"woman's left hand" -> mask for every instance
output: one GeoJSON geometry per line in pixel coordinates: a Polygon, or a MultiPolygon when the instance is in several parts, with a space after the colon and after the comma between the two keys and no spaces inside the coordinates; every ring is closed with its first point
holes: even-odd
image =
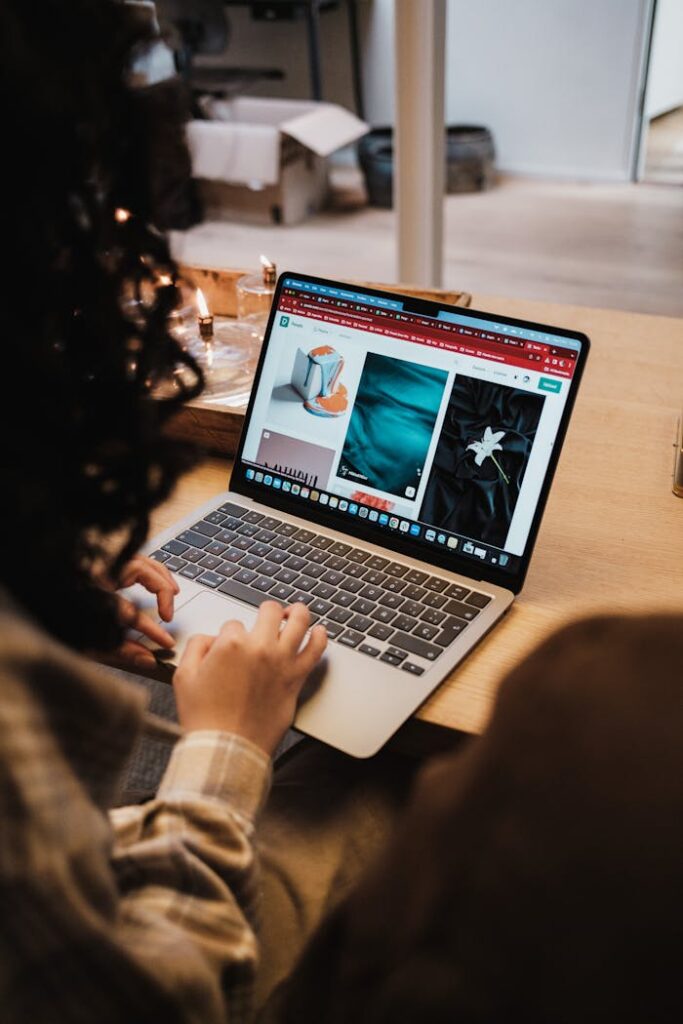
{"type": "MultiPolygon", "coordinates": [[[[169,623],[173,619],[174,599],[180,589],[171,572],[160,563],[146,556],[136,556],[123,568],[118,585],[124,589],[137,583],[156,596],[158,612],[161,619],[169,623]]],[[[172,650],[176,640],[152,615],[139,609],[133,602],[121,595],[117,595],[120,622],[128,628],[138,631],[163,648],[172,650]]],[[[148,648],[138,641],[125,639],[116,653],[116,661],[132,667],[153,666],[157,663],[154,655],[148,648]]]]}

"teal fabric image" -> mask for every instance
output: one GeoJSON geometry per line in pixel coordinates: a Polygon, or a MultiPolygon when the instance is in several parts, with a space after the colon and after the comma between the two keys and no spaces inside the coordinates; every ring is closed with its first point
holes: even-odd
{"type": "Polygon", "coordinates": [[[448,376],[446,371],[369,352],[366,358],[339,464],[338,476],[391,494],[412,499],[418,488],[448,376]]]}

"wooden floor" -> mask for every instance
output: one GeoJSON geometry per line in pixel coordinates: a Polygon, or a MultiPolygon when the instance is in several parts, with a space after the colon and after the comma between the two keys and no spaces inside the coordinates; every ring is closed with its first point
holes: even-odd
{"type": "MultiPolygon", "coordinates": [[[[683,317],[683,188],[644,183],[616,185],[548,182],[507,178],[490,192],[446,198],[444,286],[474,292],[683,317]]],[[[395,280],[395,237],[393,212],[365,207],[357,173],[350,168],[338,174],[334,208],[296,227],[262,227],[225,223],[206,223],[173,238],[176,256],[186,262],[214,266],[256,266],[261,251],[277,262],[280,268],[336,277],[390,282],[395,280]]]]}

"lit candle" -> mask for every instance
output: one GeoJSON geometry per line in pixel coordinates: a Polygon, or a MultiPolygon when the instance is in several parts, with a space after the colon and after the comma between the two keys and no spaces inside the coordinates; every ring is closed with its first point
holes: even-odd
{"type": "Polygon", "coordinates": [[[214,318],[210,313],[202,290],[198,288],[196,294],[197,305],[199,313],[198,318],[199,333],[201,338],[208,341],[213,338],[214,326],[214,318]]]}
{"type": "Polygon", "coordinates": [[[266,285],[275,285],[277,273],[275,264],[264,255],[261,253],[260,260],[263,272],[263,283],[266,285]]]}
{"type": "Polygon", "coordinates": [[[114,217],[117,222],[121,224],[126,223],[131,217],[131,212],[123,208],[117,208],[114,213],[114,217]]]}

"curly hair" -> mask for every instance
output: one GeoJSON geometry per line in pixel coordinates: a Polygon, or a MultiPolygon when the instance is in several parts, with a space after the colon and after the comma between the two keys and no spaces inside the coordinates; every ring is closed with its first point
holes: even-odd
{"type": "Polygon", "coordinates": [[[168,332],[168,317],[176,302],[176,270],[165,239],[150,222],[143,107],[126,78],[133,48],[147,43],[140,30],[115,0],[33,0],[7,0],[0,8],[0,91],[6,144],[2,231],[7,256],[1,286],[3,401],[0,405],[3,481],[1,582],[10,594],[51,633],[74,647],[111,649],[122,639],[113,596],[96,583],[101,576],[114,582],[123,564],[147,537],[150,511],[169,495],[180,473],[191,464],[193,452],[164,436],[163,426],[182,401],[200,392],[201,372],[168,332]],[[180,369],[178,390],[169,398],[160,399],[153,385],[180,369]]]}

